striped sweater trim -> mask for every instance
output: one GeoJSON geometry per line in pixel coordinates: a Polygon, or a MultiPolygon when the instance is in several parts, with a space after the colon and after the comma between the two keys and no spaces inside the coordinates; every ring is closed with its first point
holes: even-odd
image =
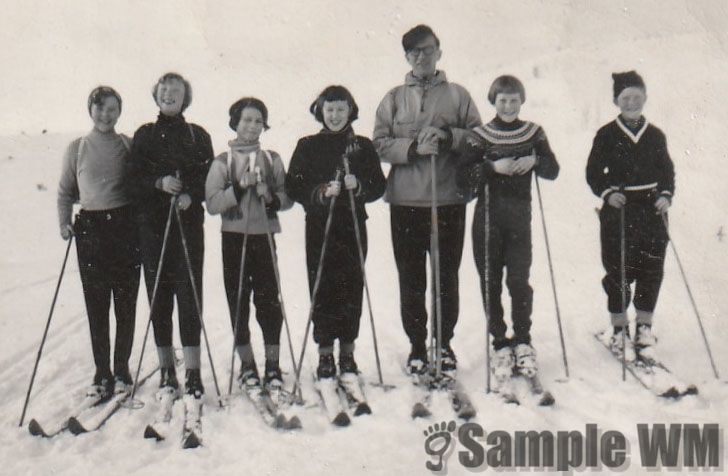
{"type": "Polygon", "coordinates": [[[527,121],[523,125],[517,129],[510,131],[499,130],[487,124],[474,128],[474,132],[492,144],[503,145],[516,145],[524,143],[533,138],[540,128],[537,124],[527,121]]]}
{"type": "Polygon", "coordinates": [[[633,143],[638,143],[640,139],[647,129],[649,123],[646,119],[642,127],[638,130],[636,134],[631,131],[622,121],[618,116],[615,121],[620,129],[628,136],[633,143]]]}

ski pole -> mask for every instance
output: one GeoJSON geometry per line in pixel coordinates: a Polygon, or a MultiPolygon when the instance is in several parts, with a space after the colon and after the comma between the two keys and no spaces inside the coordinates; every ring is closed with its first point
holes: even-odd
{"type": "Polygon", "coordinates": [[[202,307],[199,294],[196,283],[191,260],[189,254],[189,250],[185,234],[179,207],[175,207],[175,212],[187,267],[197,312],[204,338],[209,361],[211,366],[211,370],[220,408],[224,406],[216,374],[212,357],[208,338],[202,314],[202,307]]]}
{"type": "MultiPolygon", "coordinates": [[[[296,370],[296,378],[292,394],[297,394],[300,384],[300,374],[306,349],[307,339],[310,329],[315,308],[316,300],[321,278],[330,228],[332,220],[334,207],[336,202],[337,196],[333,195],[330,200],[328,214],[324,231],[324,236],[313,288],[311,295],[311,304],[306,326],[302,347],[296,370]]],[[[335,176],[334,181],[340,181],[341,171],[337,169],[335,176]]]]}
{"type": "Polygon", "coordinates": [[[552,288],[557,320],[560,341],[566,380],[569,378],[569,373],[566,349],[561,317],[556,288],[555,279],[548,235],[544,211],[542,198],[538,176],[534,174],[541,218],[547,255],[552,288]]]}
{"type": "Polygon", "coordinates": [[[149,318],[147,323],[134,380],[131,393],[128,401],[132,403],[132,408],[135,394],[138,384],[147,340],[153,317],[154,308],[156,301],[159,284],[163,268],[171,227],[171,222],[173,218],[173,212],[176,207],[178,196],[174,195],[171,199],[163,237],[162,245],[158,262],[156,267],[156,271],[152,293],[150,301],[149,318]]]}
{"type": "Polygon", "coordinates": [[[486,393],[491,393],[491,373],[490,366],[491,362],[490,349],[490,318],[491,306],[490,285],[490,253],[489,249],[490,243],[490,197],[489,184],[486,180],[483,191],[484,195],[484,273],[484,296],[486,328],[486,393]]]}
{"type": "MultiPolygon", "coordinates": [[[[360,265],[367,304],[372,332],[375,357],[379,381],[379,385],[386,390],[393,387],[384,384],[379,353],[371,300],[365,268],[365,259],[361,236],[355,204],[354,192],[350,189],[348,192],[356,241],[358,250],[360,265]]],[[[343,158],[345,173],[350,175],[350,166],[348,158],[345,154],[343,158]]]]}
{"type": "Polygon", "coordinates": [[[19,424],[21,428],[23,425],[25,416],[35,378],[42,352],[47,336],[57,300],[61,283],[63,278],[72,242],[73,242],[73,233],[69,238],[64,257],[59,277],[57,282],[47,320],[37,355],[32,373],[23,408],[19,424]]]}
{"type": "MultiPolygon", "coordinates": [[[[620,275],[621,297],[621,309],[626,321],[627,317],[627,294],[626,263],[626,250],[625,227],[625,209],[626,203],[620,207],[620,275]]],[[[626,337],[629,327],[628,321],[625,324],[622,334],[622,380],[626,382],[626,337]]],[[[623,193],[624,189],[624,184],[620,188],[620,193],[623,193]]]]}
{"type": "Polygon", "coordinates": [[[704,328],[703,323],[690,287],[683,267],[673,240],[669,232],[669,227],[666,213],[662,213],[661,216],[667,236],[675,257],[693,309],[698,322],[701,333],[714,375],[716,379],[719,379],[719,375],[704,328]]]}
{"type": "Polygon", "coordinates": [[[442,366],[442,327],[441,298],[440,294],[441,290],[440,274],[439,239],[438,213],[437,204],[437,184],[436,163],[437,155],[432,153],[430,162],[431,164],[431,231],[430,244],[431,266],[433,278],[433,286],[432,307],[431,312],[435,320],[435,327],[436,337],[435,360],[436,364],[435,373],[435,378],[438,382],[441,378],[442,366]]]}
{"type": "MultiPolygon", "coordinates": [[[[240,267],[236,299],[235,313],[233,331],[233,342],[231,356],[230,372],[228,392],[228,396],[232,396],[232,389],[234,377],[235,349],[236,351],[236,340],[239,329],[241,319],[240,312],[241,314],[242,297],[245,263],[247,252],[247,246],[249,233],[244,233],[240,259],[240,267]]],[[[249,219],[252,199],[248,201],[246,216],[245,214],[246,226],[249,219]]],[[[247,232],[247,226],[245,228],[247,232]]]]}
{"type": "MultiPolygon", "coordinates": [[[[276,250],[272,232],[270,228],[270,223],[265,219],[266,233],[270,250],[274,273],[276,281],[279,302],[281,307],[281,312],[286,332],[290,356],[291,356],[296,381],[294,385],[298,388],[298,401],[303,404],[303,399],[299,380],[299,373],[295,358],[295,353],[293,347],[290,329],[285,308],[282,291],[281,281],[276,250]]],[[[256,167],[257,181],[262,182],[260,168],[256,167]]],[[[261,196],[259,197],[262,208],[265,210],[265,198],[261,196]]]]}

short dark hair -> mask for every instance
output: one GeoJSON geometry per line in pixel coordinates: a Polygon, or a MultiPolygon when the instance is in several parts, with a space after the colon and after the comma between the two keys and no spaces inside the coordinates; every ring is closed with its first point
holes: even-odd
{"type": "Polygon", "coordinates": [[[181,112],[184,112],[189,105],[191,104],[192,100],[192,89],[190,83],[184,77],[177,73],[173,72],[168,72],[161,76],[158,80],[154,85],[151,92],[156,104],[157,96],[157,91],[159,86],[169,81],[175,80],[179,81],[183,83],[185,88],[185,92],[181,112]]]}
{"type": "Polygon", "coordinates": [[[107,98],[112,97],[116,98],[118,102],[120,112],[122,105],[122,101],[120,96],[117,91],[110,87],[106,86],[98,86],[92,90],[88,97],[88,111],[90,116],[91,110],[93,105],[97,105],[101,106],[107,98]]]}
{"type": "Polygon", "coordinates": [[[263,101],[254,97],[244,97],[235,102],[230,108],[229,111],[230,118],[229,123],[230,128],[234,131],[236,131],[241,118],[242,113],[244,109],[249,107],[258,110],[261,114],[263,121],[263,126],[265,130],[270,129],[268,122],[268,111],[263,101]]]}
{"type": "Polygon", "coordinates": [[[309,109],[310,113],[315,117],[318,122],[324,123],[322,110],[324,102],[345,101],[349,104],[350,109],[349,120],[349,124],[358,118],[358,107],[351,93],[344,86],[338,85],[330,85],[323,90],[318,96],[316,100],[312,103],[309,109]]]}
{"type": "Polygon", "coordinates": [[[429,36],[433,37],[438,48],[440,47],[440,40],[429,26],[421,24],[414,27],[405,33],[402,38],[402,45],[405,52],[409,52],[413,48],[420,42],[424,40],[429,36]]]}
{"type": "Polygon", "coordinates": [[[499,93],[514,94],[519,94],[523,103],[526,101],[525,89],[521,81],[513,75],[502,75],[495,79],[491,85],[487,96],[488,100],[491,104],[495,105],[496,98],[499,93]]]}

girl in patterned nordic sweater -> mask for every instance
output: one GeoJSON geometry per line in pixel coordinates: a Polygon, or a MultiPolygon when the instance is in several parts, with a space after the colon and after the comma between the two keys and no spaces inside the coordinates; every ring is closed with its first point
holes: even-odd
{"type": "Polygon", "coordinates": [[[514,363],[518,371],[527,376],[535,375],[537,368],[530,334],[533,291],[529,284],[529,275],[532,258],[531,229],[531,174],[553,181],[558,175],[559,167],[543,130],[538,124],[518,119],[520,108],[525,100],[525,91],[521,82],[513,76],[502,76],[493,81],[487,97],[498,113],[492,121],[473,130],[463,152],[459,175],[461,187],[478,196],[473,223],[472,234],[475,263],[481,278],[480,283],[495,352],[492,369],[498,381],[511,374],[514,363]],[[500,300],[504,266],[507,271],[506,283],[511,297],[513,336],[509,340],[506,336],[507,325],[504,320],[504,311],[500,300]],[[486,213],[488,214],[488,235],[486,239],[486,213]],[[488,248],[488,263],[486,271],[486,240],[488,248]],[[490,305],[485,305],[487,291],[490,305]],[[488,204],[486,211],[486,189],[488,204]]]}
{"type": "Polygon", "coordinates": [[[674,192],[674,168],[667,149],[665,136],[660,129],[648,123],[642,114],[646,93],[644,82],[635,71],[612,74],[614,82],[613,101],[620,109],[620,115],[613,121],[600,128],[595,137],[586,168],[586,179],[593,192],[604,200],[600,213],[600,232],[602,251],[602,262],[606,272],[602,283],[608,298],[608,308],[614,330],[610,345],[613,351],[620,355],[624,351],[626,360],[633,360],[637,349],[641,358],[653,359],[655,339],[651,330],[652,319],[663,276],[663,269],[668,237],[664,220],[674,192]],[[624,208],[625,228],[626,307],[631,299],[630,284],[635,282],[633,303],[636,311],[636,334],[634,344],[629,339],[627,308],[622,306],[620,217],[624,208]],[[622,349],[622,332],[628,345],[622,349]]]}

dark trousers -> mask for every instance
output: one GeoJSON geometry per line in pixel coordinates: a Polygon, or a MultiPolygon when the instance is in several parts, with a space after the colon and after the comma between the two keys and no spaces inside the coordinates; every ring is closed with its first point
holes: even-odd
{"type": "MultiPolygon", "coordinates": [[[[427,285],[427,256],[430,250],[431,220],[431,211],[429,207],[412,207],[391,205],[390,210],[393,248],[399,276],[401,318],[404,329],[412,345],[424,346],[427,338],[427,321],[428,317],[425,302],[425,296],[427,285]]],[[[465,205],[438,206],[439,243],[442,322],[442,345],[448,345],[453,335],[459,312],[459,287],[458,273],[462,255],[465,224],[465,205]]]]}
{"type": "MultiPolygon", "coordinates": [[[[626,304],[628,308],[631,297],[631,284],[636,282],[633,302],[636,309],[653,313],[657,301],[663,277],[664,262],[668,238],[662,219],[656,212],[652,200],[629,202],[624,208],[625,212],[626,278],[626,304]]],[[[605,204],[600,211],[600,230],[602,263],[606,271],[602,284],[608,298],[608,310],[612,313],[620,313],[627,310],[622,307],[621,279],[620,210],[605,204]]]]}
{"type": "MultiPolygon", "coordinates": [[[[256,318],[262,330],[264,343],[270,345],[278,345],[282,322],[281,304],[278,299],[278,290],[269,243],[266,235],[250,234],[247,240],[244,273],[242,281],[242,291],[238,327],[235,339],[235,346],[250,344],[249,316],[250,312],[250,297],[252,292],[256,311],[256,318]]],[[[222,232],[222,247],[224,282],[233,329],[235,329],[236,312],[238,296],[242,247],[245,235],[240,233],[222,232]]]]}
{"type": "MultiPolygon", "coordinates": [[[[168,241],[153,310],[151,314],[154,330],[155,342],[158,347],[172,346],[173,327],[172,318],[175,295],[177,302],[181,342],[183,346],[200,346],[201,325],[197,310],[176,217],[173,214],[168,241]]],[[[166,216],[161,219],[145,221],[141,223],[139,232],[148,298],[151,302],[162,246],[166,216]]],[[[198,295],[202,306],[202,274],[204,251],[204,237],[202,220],[185,220],[183,211],[183,224],[198,295]]]]}
{"type": "MultiPolygon", "coordinates": [[[[350,209],[343,207],[336,207],[325,251],[323,267],[313,313],[314,341],[321,346],[332,346],[337,338],[340,343],[353,343],[358,336],[362,308],[363,288],[363,281],[355,235],[350,209]]],[[[309,288],[312,295],[315,282],[317,269],[320,261],[324,237],[325,221],[318,216],[306,215],[306,247],[309,288]]],[[[364,220],[359,220],[359,226],[364,256],[367,254],[367,234],[364,220]]]]}
{"type": "Polygon", "coordinates": [[[136,306],[140,275],[140,270],[137,233],[133,215],[132,206],[103,211],[82,211],[76,216],[75,231],[78,260],[89,324],[92,348],[97,373],[107,377],[111,376],[110,361],[109,310],[112,295],[116,322],[116,333],[114,351],[114,370],[118,375],[128,374],[128,362],[132,348],[134,333],[136,306]]]}
{"type": "Polygon", "coordinates": [[[488,249],[488,285],[486,289],[485,258],[486,237],[484,200],[480,198],[477,203],[473,221],[472,238],[475,263],[480,276],[480,284],[484,308],[489,318],[489,330],[494,339],[494,346],[498,348],[506,343],[507,326],[504,317],[504,311],[501,300],[504,270],[506,269],[506,285],[510,293],[513,330],[512,344],[530,343],[530,335],[533,291],[529,283],[530,268],[532,260],[531,221],[531,208],[530,201],[507,197],[495,197],[491,195],[489,216],[488,249]],[[486,291],[488,295],[490,310],[486,308],[486,291]]]}

